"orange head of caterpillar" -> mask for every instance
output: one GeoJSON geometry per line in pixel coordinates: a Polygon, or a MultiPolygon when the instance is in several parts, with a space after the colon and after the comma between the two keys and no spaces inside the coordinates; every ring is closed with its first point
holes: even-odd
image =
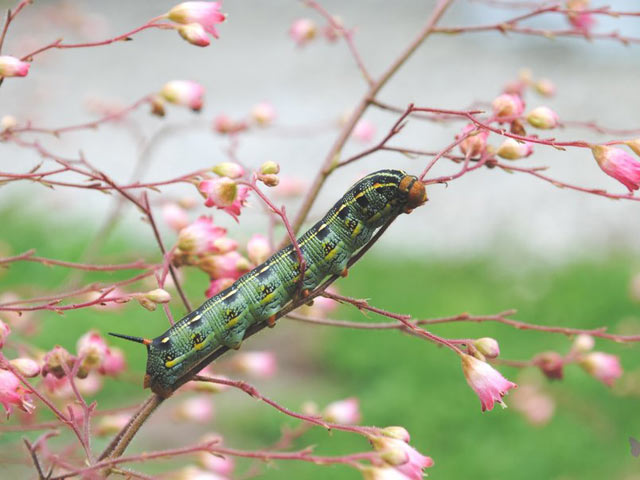
{"type": "Polygon", "coordinates": [[[427,201],[426,189],[424,183],[420,181],[417,177],[410,175],[405,175],[400,181],[398,185],[399,190],[407,194],[407,199],[406,204],[403,210],[404,213],[409,213],[414,209],[427,201]]]}

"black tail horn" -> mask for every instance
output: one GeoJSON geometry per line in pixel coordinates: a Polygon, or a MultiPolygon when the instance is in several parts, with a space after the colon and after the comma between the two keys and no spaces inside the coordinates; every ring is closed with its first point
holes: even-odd
{"type": "Polygon", "coordinates": [[[147,345],[151,344],[152,340],[140,337],[137,337],[128,335],[109,332],[109,335],[142,344],[147,345]]]}

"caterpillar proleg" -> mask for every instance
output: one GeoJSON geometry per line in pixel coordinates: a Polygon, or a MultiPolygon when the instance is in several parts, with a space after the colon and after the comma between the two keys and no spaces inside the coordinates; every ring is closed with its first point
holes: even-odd
{"type": "MultiPolygon", "coordinates": [[[[147,345],[148,357],[144,385],[160,396],[168,396],[189,377],[197,373],[220,346],[239,348],[247,329],[253,325],[267,321],[293,299],[298,289],[300,278],[299,258],[293,246],[289,245],[277,252],[263,263],[241,277],[231,286],[207,300],[158,337],[147,339],[118,334],[112,335],[147,345]]],[[[313,290],[329,275],[343,273],[351,257],[370,240],[377,229],[401,213],[407,213],[427,201],[425,187],[420,180],[400,170],[380,170],[364,177],[352,186],[324,217],[297,240],[306,264],[302,282],[302,290],[313,290]]]]}

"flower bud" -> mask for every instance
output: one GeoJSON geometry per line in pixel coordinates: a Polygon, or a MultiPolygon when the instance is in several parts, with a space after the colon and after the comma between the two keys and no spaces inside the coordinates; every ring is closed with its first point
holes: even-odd
{"type": "Polygon", "coordinates": [[[278,163],[272,161],[268,161],[263,163],[260,167],[259,172],[261,174],[278,174],[280,171],[280,167],[278,163]]]}
{"type": "Polygon", "coordinates": [[[556,379],[563,379],[563,374],[564,358],[557,352],[550,351],[541,353],[535,356],[532,362],[539,367],[544,375],[551,380],[556,379]]]}
{"type": "Polygon", "coordinates": [[[190,421],[196,423],[208,423],[213,417],[214,412],[213,403],[208,395],[199,395],[185,399],[178,405],[174,411],[174,417],[180,420],[190,421]]]}
{"type": "Polygon", "coordinates": [[[235,121],[224,113],[215,117],[213,123],[213,128],[217,133],[224,134],[235,134],[247,129],[247,124],[243,121],[235,121]]]}
{"type": "MultiPolygon", "coordinates": [[[[485,151],[487,144],[487,139],[489,135],[489,131],[483,129],[468,137],[461,141],[459,145],[460,149],[464,155],[469,155],[469,158],[479,157],[485,151]]],[[[465,135],[477,129],[476,124],[468,124],[463,129],[460,134],[456,135],[456,139],[462,138],[465,135]]]]}
{"type": "Polygon", "coordinates": [[[99,369],[99,372],[104,375],[115,376],[123,372],[126,368],[126,364],[123,351],[116,347],[110,347],[99,369]]]}
{"type": "Polygon", "coordinates": [[[547,79],[539,79],[534,85],[535,90],[541,95],[547,97],[551,97],[555,95],[556,89],[555,85],[551,81],[547,79]]]}
{"type": "Polygon", "coordinates": [[[199,84],[195,82],[187,80],[174,80],[165,84],[159,94],[167,101],[174,104],[188,107],[195,111],[200,111],[203,105],[204,88],[199,84]]]}
{"type": "Polygon", "coordinates": [[[380,430],[384,435],[389,437],[401,440],[407,443],[410,441],[410,435],[408,431],[404,427],[400,426],[390,426],[380,430]]]}
{"type": "Polygon", "coordinates": [[[178,28],[178,32],[183,39],[192,44],[197,46],[204,47],[208,46],[210,43],[210,41],[206,31],[199,23],[189,23],[191,24],[182,25],[178,28]]]}
{"type": "Polygon", "coordinates": [[[274,187],[278,185],[279,181],[279,179],[277,175],[273,174],[268,174],[264,175],[260,174],[259,176],[258,174],[258,180],[265,184],[268,187],[274,187]]]}
{"type": "Polygon", "coordinates": [[[7,370],[0,370],[0,403],[4,408],[8,417],[12,411],[12,404],[27,413],[32,413],[35,407],[30,400],[30,391],[22,385],[20,381],[15,374],[7,370]]]}
{"type": "Polygon", "coordinates": [[[640,156],[640,138],[635,139],[624,142],[636,155],[640,156]]]}
{"type": "Polygon", "coordinates": [[[155,311],[157,307],[157,304],[144,296],[141,295],[136,297],[136,299],[141,306],[146,309],[150,311],[155,311]]]}
{"type": "Polygon", "coordinates": [[[40,374],[40,367],[36,361],[30,358],[22,357],[10,361],[11,365],[15,367],[22,375],[28,378],[35,377],[40,374]]]}
{"type": "Polygon", "coordinates": [[[477,339],[472,343],[474,347],[487,358],[495,358],[499,355],[500,351],[498,342],[494,339],[489,337],[485,337],[477,339]]]}
{"type": "Polygon", "coordinates": [[[354,396],[343,400],[333,402],[326,406],[323,413],[323,418],[328,421],[333,423],[346,424],[344,425],[356,424],[360,421],[361,417],[358,400],[354,396]]]}
{"type": "Polygon", "coordinates": [[[271,124],[274,120],[276,116],[275,110],[272,104],[267,102],[263,102],[255,105],[252,109],[250,114],[252,119],[260,126],[265,127],[271,124]]]}
{"type": "Polygon", "coordinates": [[[268,240],[264,235],[258,234],[254,234],[250,239],[247,244],[247,250],[248,256],[252,263],[256,265],[262,264],[270,255],[272,250],[270,244],[268,240]]]}
{"type": "Polygon", "coordinates": [[[372,141],[376,133],[376,128],[374,124],[366,119],[362,119],[356,123],[352,133],[352,137],[359,141],[363,143],[368,143],[372,141]]]}
{"type": "Polygon", "coordinates": [[[151,113],[156,116],[160,117],[164,117],[166,112],[165,111],[165,102],[163,98],[159,95],[154,95],[151,101],[151,113]]]}
{"type": "Polygon", "coordinates": [[[143,295],[154,303],[159,303],[163,304],[165,303],[169,303],[171,299],[171,295],[166,290],[158,288],[150,291],[143,295]]]}
{"type": "Polygon", "coordinates": [[[180,250],[188,254],[199,255],[207,253],[222,253],[217,248],[215,242],[224,237],[227,229],[214,225],[212,217],[202,216],[191,224],[179,231],[177,245],[180,250]]]}
{"type": "Polygon", "coordinates": [[[4,55],[6,56],[0,56],[0,77],[13,77],[18,76],[23,77],[27,75],[29,71],[30,63],[22,61],[15,57],[4,55]]]}
{"type": "Polygon", "coordinates": [[[4,115],[0,120],[0,128],[5,131],[9,130],[17,126],[17,120],[14,116],[10,115],[4,115]]]}
{"type": "Polygon", "coordinates": [[[311,19],[302,18],[294,21],[290,27],[289,32],[290,36],[298,46],[302,46],[308,43],[316,36],[317,29],[315,24],[311,19]]]}
{"type": "Polygon", "coordinates": [[[592,336],[585,334],[580,334],[574,339],[572,350],[576,352],[582,353],[586,353],[592,350],[595,344],[594,338],[592,336]]]}
{"type": "Polygon", "coordinates": [[[492,103],[493,116],[498,120],[518,118],[524,111],[524,104],[521,97],[519,95],[506,93],[495,98],[492,103]]]}
{"type": "Polygon", "coordinates": [[[224,22],[226,19],[226,15],[220,12],[221,2],[188,1],[179,4],[170,9],[166,16],[171,21],[184,25],[196,23],[202,26],[204,30],[216,38],[218,38],[218,33],[214,25],[224,22]]]}
{"type": "Polygon", "coordinates": [[[222,177],[227,177],[232,179],[236,179],[241,177],[245,174],[244,170],[241,165],[233,162],[223,162],[214,166],[212,169],[213,172],[222,177]]]}
{"type": "Polygon", "coordinates": [[[532,154],[533,150],[532,144],[529,142],[521,142],[511,138],[506,138],[497,151],[497,155],[508,160],[515,160],[527,157],[532,154]]]}
{"type": "Polygon", "coordinates": [[[640,189],[640,162],[636,161],[630,154],[621,149],[604,145],[594,145],[592,148],[592,153],[597,163],[604,172],[622,183],[628,188],[630,193],[634,190],[640,189]]]}
{"type": "Polygon", "coordinates": [[[232,251],[225,254],[213,255],[206,255],[198,261],[197,266],[204,271],[209,274],[210,277],[219,279],[224,278],[230,278],[237,279],[244,273],[250,269],[250,264],[245,258],[236,251],[232,251]]]}
{"type": "Polygon", "coordinates": [[[527,120],[529,124],[536,128],[543,129],[552,129],[558,126],[559,122],[559,117],[554,111],[549,108],[545,106],[540,106],[531,111],[527,116],[527,120]]]}
{"type": "Polygon", "coordinates": [[[66,375],[63,365],[71,369],[74,360],[70,353],[67,350],[60,346],[56,346],[44,355],[42,373],[45,376],[50,373],[55,377],[59,379],[66,375]]]}
{"type": "Polygon", "coordinates": [[[618,356],[597,351],[586,354],[579,362],[580,366],[588,373],[609,387],[613,386],[614,381],[622,375],[622,368],[618,356]]]}

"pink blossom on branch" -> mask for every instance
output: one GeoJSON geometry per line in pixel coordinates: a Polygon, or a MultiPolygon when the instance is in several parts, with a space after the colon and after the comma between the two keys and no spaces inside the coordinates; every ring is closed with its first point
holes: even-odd
{"type": "Polygon", "coordinates": [[[115,376],[123,372],[126,368],[126,363],[123,351],[116,347],[110,347],[107,351],[104,359],[99,369],[99,372],[104,375],[115,376]]]}
{"type": "Polygon", "coordinates": [[[494,117],[499,121],[507,119],[512,120],[522,115],[525,107],[523,100],[519,95],[515,94],[506,93],[500,95],[493,100],[492,107],[494,117]]]}
{"type": "Polygon", "coordinates": [[[249,240],[247,244],[247,253],[249,258],[253,264],[258,265],[264,262],[268,258],[272,251],[272,249],[267,237],[261,234],[254,234],[249,240]]]}
{"type": "Polygon", "coordinates": [[[487,363],[466,354],[462,354],[461,358],[462,362],[462,369],[468,384],[473,389],[480,399],[482,407],[482,411],[488,410],[492,410],[495,402],[500,403],[503,407],[507,406],[502,402],[502,397],[511,389],[518,385],[507,380],[496,370],[487,363]]]}
{"type": "MultiPolygon", "coordinates": [[[[487,139],[489,135],[489,131],[483,129],[469,136],[460,142],[459,147],[464,155],[469,155],[470,158],[478,157],[485,151],[487,144],[487,139]]],[[[463,129],[460,134],[456,135],[456,139],[460,139],[465,135],[477,129],[476,124],[468,124],[463,129]]]]}
{"type": "Polygon", "coordinates": [[[243,352],[236,355],[231,362],[232,366],[241,372],[258,378],[268,378],[273,376],[276,372],[277,368],[277,364],[275,356],[272,352],[264,351],[254,351],[252,352],[243,352]]]}
{"type": "Polygon", "coordinates": [[[591,352],[580,359],[579,364],[585,371],[609,387],[613,386],[614,381],[622,375],[622,368],[619,359],[616,355],[609,354],[602,352],[591,352]]]}
{"type": "Polygon", "coordinates": [[[401,439],[395,436],[383,435],[369,436],[373,449],[380,453],[382,459],[405,478],[412,480],[421,480],[423,477],[423,469],[430,467],[435,463],[430,457],[423,455],[414,448],[408,444],[408,434],[401,439]]]}
{"type": "Polygon", "coordinates": [[[530,156],[533,152],[533,145],[529,142],[523,142],[510,138],[506,138],[498,148],[496,152],[497,155],[508,160],[516,160],[530,156]]]}
{"type": "Polygon", "coordinates": [[[20,381],[11,371],[5,370],[0,370],[0,401],[6,412],[6,416],[8,419],[12,411],[12,405],[14,405],[25,412],[30,413],[36,408],[30,401],[30,391],[23,386],[20,381]]]}
{"type": "Polygon", "coordinates": [[[250,270],[251,266],[247,259],[246,259],[236,251],[232,251],[219,255],[208,255],[200,259],[197,264],[199,268],[208,273],[211,278],[221,279],[222,278],[230,278],[237,279],[243,274],[250,270]]]}
{"type": "Polygon", "coordinates": [[[26,357],[22,357],[14,359],[10,361],[11,365],[17,369],[22,375],[28,378],[35,377],[40,374],[41,369],[39,364],[34,360],[30,358],[26,357]]]}
{"type": "Polygon", "coordinates": [[[202,255],[206,253],[224,253],[219,250],[216,243],[225,236],[227,232],[225,228],[218,226],[213,223],[212,217],[208,216],[201,216],[195,221],[180,231],[178,237],[177,245],[180,250],[188,254],[198,255],[202,255]]]}
{"type": "Polygon", "coordinates": [[[351,424],[357,424],[361,418],[361,414],[359,408],[359,402],[357,398],[353,397],[350,397],[346,399],[333,402],[326,406],[323,412],[323,418],[330,422],[348,425],[351,424]]]}
{"type": "Polygon", "coordinates": [[[640,188],[640,163],[629,154],[620,148],[611,147],[604,145],[596,145],[592,147],[592,153],[596,161],[602,170],[608,175],[623,183],[631,192],[640,188]]]}
{"type": "Polygon", "coordinates": [[[198,185],[198,189],[205,198],[205,206],[210,207],[214,206],[227,212],[237,220],[237,216],[239,216],[248,196],[249,188],[244,185],[239,185],[231,179],[227,177],[221,177],[219,178],[202,180],[198,185]]]}
{"type": "Polygon", "coordinates": [[[289,31],[289,35],[299,47],[303,46],[310,42],[316,36],[317,28],[315,24],[312,20],[306,18],[302,18],[294,21],[291,25],[289,31]]]}
{"type": "Polygon", "coordinates": [[[212,127],[214,131],[220,134],[236,134],[245,130],[248,128],[246,121],[238,121],[234,120],[226,114],[220,114],[214,118],[212,127]]]}
{"type": "Polygon", "coordinates": [[[203,105],[204,89],[201,85],[196,82],[188,80],[173,80],[164,85],[160,92],[160,96],[169,102],[177,105],[186,106],[194,111],[200,111],[203,105]]]}
{"type": "Polygon", "coordinates": [[[196,23],[189,23],[191,24],[182,25],[178,28],[178,32],[183,39],[192,44],[196,46],[205,47],[209,45],[210,41],[206,31],[200,24],[196,23]]]}
{"type": "MultiPolygon", "coordinates": [[[[229,287],[235,282],[236,278],[226,277],[222,277],[224,278],[211,279],[210,285],[205,292],[205,297],[211,297],[215,295],[225,289],[229,287]]],[[[209,384],[208,381],[204,383],[209,384]]]]}
{"type": "Polygon", "coordinates": [[[252,119],[258,126],[265,127],[273,123],[276,117],[275,109],[271,103],[267,102],[262,102],[253,106],[250,114],[252,119]]]}
{"type": "Polygon", "coordinates": [[[589,9],[589,0],[567,0],[566,5],[567,9],[571,11],[567,14],[567,18],[570,24],[577,30],[584,33],[588,33],[594,26],[596,22],[594,15],[590,13],[584,13],[583,11],[589,9]]]}
{"type": "Polygon", "coordinates": [[[368,143],[372,141],[376,133],[376,129],[375,125],[371,122],[367,120],[363,119],[363,120],[358,121],[353,130],[352,135],[353,138],[363,143],[368,143]]]}
{"type": "Polygon", "coordinates": [[[233,179],[240,178],[244,176],[245,172],[242,166],[237,163],[233,162],[221,162],[213,167],[212,170],[213,172],[222,177],[227,177],[233,179]]]}
{"type": "Polygon", "coordinates": [[[181,3],[173,7],[166,15],[169,20],[183,25],[187,25],[195,23],[200,25],[203,29],[214,37],[219,38],[215,25],[226,21],[226,15],[220,12],[221,2],[197,1],[190,1],[181,3]]]}
{"type": "Polygon", "coordinates": [[[527,120],[529,124],[536,128],[543,129],[552,129],[558,126],[559,122],[559,117],[553,110],[545,106],[541,106],[534,109],[526,115],[527,120]]]}
{"type": "Polygon", "coordinates": [[[162,215],[165,221],[169,226],[172,230],[179,231],[184,228],[189,224],[189,220],[187,212],[185,210],[175,203],[166,203],[162,208],[162,215]]]}
{"type": "Polygon", "coordinates": [[[30,63],[22,61],[15,57],[5,55],[0,57],[0,77],[17,77],[15,76],[23,77],[29,73],[30,63]]]}

